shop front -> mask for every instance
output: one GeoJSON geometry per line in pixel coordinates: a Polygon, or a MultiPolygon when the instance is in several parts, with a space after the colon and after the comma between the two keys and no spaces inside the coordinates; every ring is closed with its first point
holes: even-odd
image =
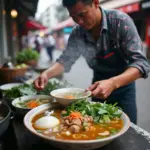
{"type": "Polygon", "coordinates": [[[119,0],[114,0],[116,1],[110,1],[101,5],[103,7],[107,9],[116,9],[126,13],[132,18],[135,24],[139,34],[144,46],[144,51],[145,49],[150,58],[150,53],[149,55],[150,49],[149,51],[150,47],[150,0],[122,0],[120,4],[119,0]]]}
{"type": "Polygon", "coordinates": [[[0,22],[1,20],[0,27],[0,57],[1,55],[0,62],[0,66],[4,63],[6,58],[9,56],[13,59],[15,58],[16,52],[18,52],[20,49],[20,40],[23,29],[23,26],[28,17],[30,16],[34,17],[35,13],[37,8],[38,0],[30,1],[32,2],[28,1],[28,2],[24,0],[20,1],[21,0],[0,0],[0,22]]]}

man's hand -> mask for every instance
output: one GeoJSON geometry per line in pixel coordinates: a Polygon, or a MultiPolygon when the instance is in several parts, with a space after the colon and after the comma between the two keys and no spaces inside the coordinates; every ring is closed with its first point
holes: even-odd
{"type": "Polygon", "coordinates": [[[95,82],[95,83],[88,88],[88,91],[89,89],[92,93],[92,96],[102,99],[106,99],[116,88],[116,86],[113,79],[109,79],[107,80],[103,80],[95,82]]]}
{"type": "Polygon", "coordinates": [[[34,85],[36,89],[40,90],[44,89],[44,88],[48,82],[48,77],[46,73],[44,72],[34,81],[34,85]]]}
{"type": "Polygon", "coordinates": [[[52,64],[54,65],[42,73],[41,74],[34,82],[34,85],[36,89],[40,90],[44,89],[44,88],[47,84],[49,79],[57,76],[64,72],[64,66],[63,65],[59,63],[54,63],[56,64],[52,64]]]}

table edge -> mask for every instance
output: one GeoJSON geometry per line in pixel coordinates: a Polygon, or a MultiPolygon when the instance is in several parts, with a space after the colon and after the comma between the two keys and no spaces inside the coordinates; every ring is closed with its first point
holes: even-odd
{"type": "Polygon", "coordinates": [[[131,123],[131,127],[138,133],[136,134],[141,134],[144,138],[148,140],[150,144],[150,133],[138,126],[133,123],[131,123]]]}

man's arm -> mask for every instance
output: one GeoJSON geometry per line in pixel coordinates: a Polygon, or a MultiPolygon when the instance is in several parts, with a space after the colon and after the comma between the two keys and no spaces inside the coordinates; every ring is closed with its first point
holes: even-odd
{"type": "MultiPolygon", "coordinates": [[[[139,77],[147,78],[150,71],[150,67],[149,66],[148,61],[145,55],[143,45],[137,30],[135,25],[132,19],[126,14],[122,13],[122,15],[120,19],[120,25],[118,28],[118,33],[120,36],[120,47],[124,54],[125,58],[128,63],[127,69],[128,71],[128,68],[133,68],[139,70],[139,71],[141,74],[141,76],[139,77]]],[[[136,78],[136,74],[132,74],[132,70],[130,75],[130,73],[129,71],[129,76],[131,76],[132,79],[134,75],[135,75],[135,80],[136,78]]],[[[131,69],[129,69],[130,72],[131,69]]]]}
{"type": "Polygon", "coordinates": [[[99,98],[104,99],[105,99],[115,90],[130,83],[131,83],[142,76],[141,72],[136,68],[131,67],[129,68],[123,73],[119,75],[106,80],[96,81],[98,82],[96,82],[87,89],[88,90],[92,91],[92,95],[99,98]]]}
{"type": "Polygon", "coordinates": [[[78,27],[75,27],[70,36],[68,42],[66,49],[62,52],[64,53],[55,61],[58,62],[60,65],[61,63],[64,67],[64,72],[69,72],[72,66],[79,57],[80,57],[81,53],[81,49],[79,43],[78,45],[78,41],[80,41],[80,29],[79,31],[78,27]]]}
{"type": "Polygon", "coordinates": [[[55,64],[51,67],[45,71],[41,73],[39,77],[34,81],[34,84],[37,89],[43,89],[46,84],[48,83],[48,79],[51,78],[55,77],[59,75],[64,72],[69,72],[71,68],[71,67],[79,57],[81,53],[80,51],[80,47],[77,47],[78,43],[77,45],[76,37],[78,40],[78,36],[76,32],[76,30],[75,28],[70,36],[67,47],[66,48],[63,52],[63,54],[57,59],[55,64]]]}
{"type": "Polygon", "coordinates": [[[56,62],[52,67],[43,72],[44,73],[46,74],[48,78],[50,78],[55,77],[61,75],[64,71],[64,66],[61,64],[56,62]]]}
{"type": "Polygon", "coordinates": [[[52,66],[52,67],[41,73],[39,77],[34,81],[34,83],[35,89],[36,87],[39,91],[40,90],[44,89],[45,85],[48,83],[48,79],[54,77],[55,77],[61,74],[61,72],[62,74],[64,70],[64,66],[62,64],[56,63],[52,66]]]}
{"type": "Polygon", "coordinates": [[[131,83],[137,79],[141,77],[146,78],[148,77],[148,74],[150,70],[149,65],[147,59],[144,54],[143,46],[141,40],[139,36],[136,28],[132,20],[127,14],[121,13],[120,12],[120,16],[118,18],[119,20],[116,25],[118,28],[116,32],[117,32],[117,35],[119,35],[120,46],[120,50],[122,50],[127,63],[128,63],[128,65],[125,71],[121,74],[117,76],[111,78],[107,80],[104,80],[96,82],[91,86],[88,89],[92,91],[93,96],[98,97],[102,99],[106,99],[115,89],[119,88],[128,84],[131,83]]]}
{"type": "Polygon", "coordinates": [[[72,32],[68,40],[68,43],[66,49],[64,50],[62,55],[57,59],[55,64],[50,68],[43,73],[46,73],[49,79],[50,78],[51,78],[59,75],[65,71],[68,72],[70,71],[71,67],[79,57],[81,54],[80,49],[79,51],[79,47],[77,47],[77,42],[76,38],[78,38],[76,27],[72,32]]]}
{"type": "Polygon", "coordinates": [[[126,57],[126,59],[128,62],[128,67],[124,73],[115,77],[111,78],[112,79],[114,80],[116,88],[118,88],[126,85],[130,83],[131,83],[137,79],[142,77],[146,78],[148,75],[148,73],[150,70],[147,59],[145,56],[141,39],[140,38],[135,25],[132,19],[126,14],[122,13],[122,14],[120,17],[120,25],[118,28],[118,33],[120,36],[120,42],[121,48],[123,51],[126,57]]]}
{"type": "Polygon", "coordinates": [[[114,84],[114,89],[117,89],[121,87],[129,84],[130,83],[131,83],[139,78],[143,77],[142,76],[141,72],[136,68],[131,67],[129,68],[128,68],[125,72],[120,75],[110,78],[110,80],[112,80],[114,84]]]}

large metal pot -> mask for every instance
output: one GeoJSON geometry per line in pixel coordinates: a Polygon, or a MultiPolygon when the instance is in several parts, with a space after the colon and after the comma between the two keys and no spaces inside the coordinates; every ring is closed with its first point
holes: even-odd
{"type": "Polygon", "coordinates": [[[0,105],[0,137],[4,134],[6,130],[7,130],[10,123],[11,110],[9,106],[7,104],[3,103],[1,104],[0,105]]]}

